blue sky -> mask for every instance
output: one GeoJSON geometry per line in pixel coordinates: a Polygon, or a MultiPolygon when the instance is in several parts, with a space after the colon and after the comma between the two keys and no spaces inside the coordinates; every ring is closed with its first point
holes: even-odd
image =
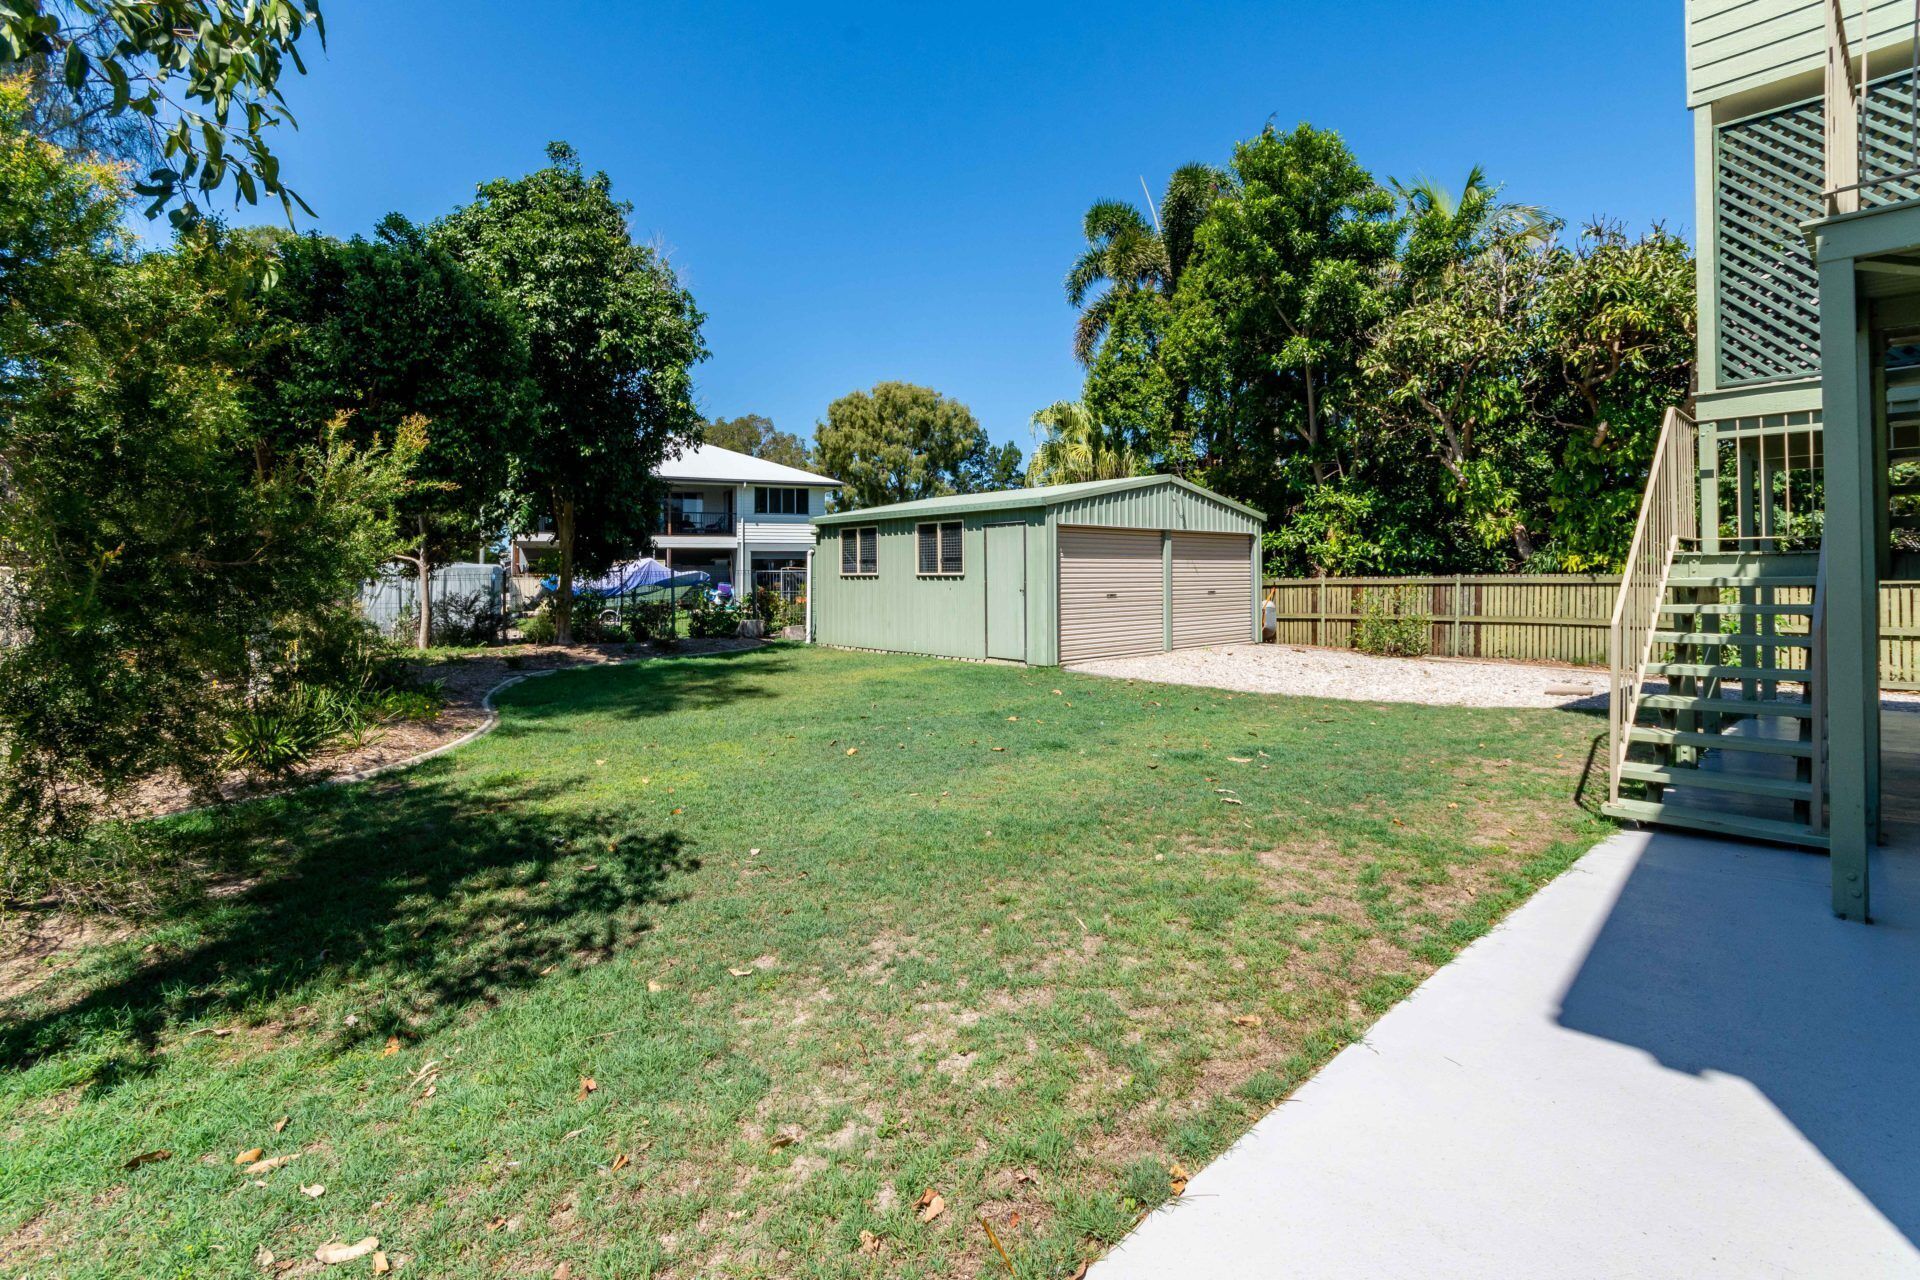
{"type": "Polygon", "coordinates": [[[390,209],[427,220],[470,198],[478,181],[538,168],[548,139],[566,138],[633,203],[635,235],[663,246],[705,313],[713,358],[696,371],[700,406],[712,416],[763,412],[785,429],[809,432],[832,398],[887,378],[926,383],[969,404],[995,438],[1028,444],[1031,412],[1080,388],[1060,280],[1080,248],[1079,217],[1097,197],[1139,198],[1141,175],[1157,194],[1171,168],[1191,160],[1221,163],[1268,119],[1337,128],[1376,175],[1458,182],[1476,162],[1517,198],[1577,220],[1597,215],[1691,232],[1691,173],[1678,0],[1615,0],[1601,7],[1482,0],[1456,3],[1314,3],[898,6],[324,0],[330,46],[287,91],[302,128],[283,142],[284,171],[332,234],[366,231],[390,209]]]}

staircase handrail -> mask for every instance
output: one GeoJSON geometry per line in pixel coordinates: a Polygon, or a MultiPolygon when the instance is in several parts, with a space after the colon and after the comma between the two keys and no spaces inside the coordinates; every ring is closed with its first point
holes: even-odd
{"type": "Polygon", "coordinates": [[[1827,714],[1827,546],[1823,536],[1818,557],[1811,606],[1807,693],[1811,706],[1811,736],[1810,793],[1808,812],[1810,830],[1816,835],[1825,832],[1825,792],[1828,737],[1827,714]]]}
{"type": "Polygon", "coordinates": [[[1621,775],[1631,743],[1630,732],[1638,715],[1659,616],[1675,556],[1682,545],[1699,542],[1697,427],[1691,415],[1670,407],[1663,421],[1609,628],[1609,793],[1612,803],[1620,800],[1621,775]]]}

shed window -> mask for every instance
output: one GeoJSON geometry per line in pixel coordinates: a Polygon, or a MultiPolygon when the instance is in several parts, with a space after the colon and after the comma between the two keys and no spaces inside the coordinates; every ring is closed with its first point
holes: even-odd
{"type": "Polygon", "coordinates": [[[960,576],[963,572],[963,522],[925,523],[917,526],[917,573],[923,576],[960,576]]]}
{"type": "Polygon", "coordinates": [[[807,514],[809,510],[808,490],[804,488],[759,486],[755,488],[754,509],[756,514],[807,514]]]}
{"type": "Polygon", "coordinates": [[[840,534],[841,544],[841,576],[877,576],[877,527],[869,526],[855,529],[843,529],[840,534]]]}

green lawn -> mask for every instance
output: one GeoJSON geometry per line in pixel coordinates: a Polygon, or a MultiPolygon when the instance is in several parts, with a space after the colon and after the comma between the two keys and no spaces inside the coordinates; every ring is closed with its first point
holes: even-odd
{"type": "MultiPolygon", "coordinates": [[[[316,1246],[373,1235],[404,1276],[575,1276],[958,1276],[1005,1273],[983,1217],[1022,1276],[1066,1276],[1169,1194],[1169,1167],[1213,1156],[1416,983],[1604,832],[1575,800],[1601,720],[1567,713],[1380,706],[1219,693],[1038,671],[781,647],[546,675],[507,692],[495,734],[413,771],[351,788],[323,788],[172,823],[167,836],[208,885],[126,940],[60,958],[37,988],[0,1008],[0,1272],[38,1277],[259,1275],[259,1249],[313,1272],[316,1246]],[[256,1180],[233,1156],[249,1147],[299,1159],[256,1180]],[[945,1203],[930,1223],[913,1212],[927,1188],[945,1203]]],[[[365,1258],[328,1274],[367,1274],[365,1258]]]]}

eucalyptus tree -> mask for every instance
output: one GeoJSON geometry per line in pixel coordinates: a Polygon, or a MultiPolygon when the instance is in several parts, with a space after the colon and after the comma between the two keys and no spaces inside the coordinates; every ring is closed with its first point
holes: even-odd
{"type": "Polygon", "coordinates": [[[780,430],[765,415],[750,413],[732,419],[714,418],[702,424],[701,435],[703,442],[744,454],[805,470],[813,466],[811,451],[804,439],[793,433],[780,430]]]}
{"type": "Polygon", "coordinates": [[[516,314],[527,343],[536,404],[532,421],[513,442],[512,481],[521,528],[543,517],[552,521],[560,564],[554,611],[557,639],[570,644],[575,574],[603,570],[647,545],[665,493],[656,475],[660,462],[697,437],[701,422],[692,400],[691,369],[708,354],[700,329],[704,318],[667,263],[630,236],[628,203],[615,199],[606,173],[585,174],[573,148],[559,141],[548,146],[549,165],[524,177],[483,183],[474,202],[453,213],[435,228],[435,240],[501,293],[516,314]]]}
{"type": "Polygon", "coordinates": [[[106,143],[127,158],[156,160],[131,189],[149,199],[148,216],[167,209],[177,222],[192,217],[201,198],[228,187],[237,201],[278,200],[290,218],[294,205],[311,211],[283,178],[270,142],[271,130],[296,125],[280,88],[289,75],[306,71],[300,45],[308,35],[324,46],[325,29],[317,0],[10,0],[0,6],[0,75],[16,67],[34,76],[36,100],[29,121],[80,150],[106,143]]]}

